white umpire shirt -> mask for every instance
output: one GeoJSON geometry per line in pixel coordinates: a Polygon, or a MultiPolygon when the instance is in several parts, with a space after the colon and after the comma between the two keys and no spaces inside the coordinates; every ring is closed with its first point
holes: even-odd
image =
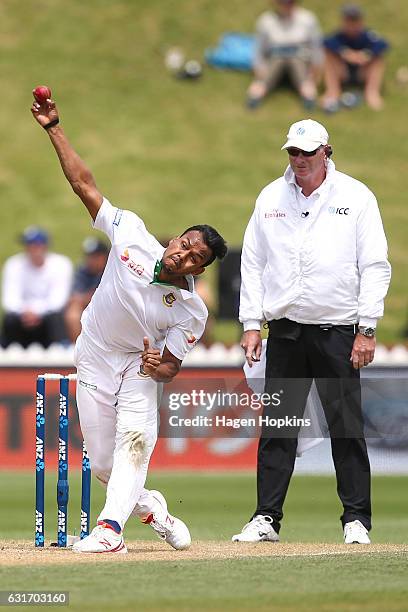
{"type": "Polygon", "coordinates": [[[100,283],[82,317],[82,333],[103,350],[133,352],[144,351],[143,340],[144,335],[150,339],[150,346],[161,349],[166,345],[170,352],[181,361],[195,345],[203,333],[208,314],[205,304],[195,291],[193,277],[187,275],[189,290],[162,283],[157,280],[161,259],[165,249],[147,230],[143,222],[134,212],[115,208],[105,197],[94,223],[94,228],[104,231],[113,245],[100,283]]]}
{"type": "Polygon", "coordinates": [[[336,170],[333,162],[329,160],[326,178],[322,185],[306,199],[297,183],[290,165],[283,176],[266,186],[260,194],[245,233],[241,263],[240,320],[245,330],[259,330],[262,321],[285,318],[304,324],[335,324],[340,325],[357,324],[374,327],[383,314],[384,302],[391,276],[391,268],[387,258],[387,244],[376,198],[364,184],[336,170]]]}

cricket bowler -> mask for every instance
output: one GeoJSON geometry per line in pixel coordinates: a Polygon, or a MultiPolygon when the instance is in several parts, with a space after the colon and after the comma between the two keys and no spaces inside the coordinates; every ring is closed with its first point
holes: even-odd
{"type": "Polygon", "coordinates": [[[161,492],[144,489],[150,457],[157,439],[157,413],[163,383],[170,382],[179,372],[183,359],[196,344],[204,331],[208,313],[204,303],[194,290],[194,276],[201,274],[216,258],[222,259],[227,251],[226,242],[215,229],[207,225],[198,225],[188,228],[165,248],[148,232],[143,222],[136,214],[113,206],[100,192],[91,173],[67,140],[60,123],[56,103],[49,98],[42,101],[34,100],[31,109],[33,116],[47,133],[54,147],[66,178],[91,215],[94,228],[104,232],[111,241],[112,247],[101,282],[81,319],[82,331],[75,345],[75,362],[77,369],[77,402],[81,428],[88,452],[92,471],[101,482],[107,485],[106,502],[90,535],[74,545],[73,550],[79,553],[127,553],[122,531],[130,516],[135,515],[155,530],[160,537],[176,549],[187,549],[191,542],[189,530],[183,521],[168,514],[166,502],[161,492]]]}

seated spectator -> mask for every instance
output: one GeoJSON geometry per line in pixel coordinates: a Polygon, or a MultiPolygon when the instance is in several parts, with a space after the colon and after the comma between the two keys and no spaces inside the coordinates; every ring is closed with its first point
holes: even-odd
{"type": "Polygon", "coordinates": [[[256,25],[257,39],[257,51],[254,63],[254,69],[255,79],[249,87],[246,105],[250,108],[256,108],[270,91],[275,88],[283,76],[287,75],[300,95],[306,108],[313,108],[317,93],[317,84],[323,59],[320,27],[317,19],[314,14],[307,10],[298,6],[296,0],[274,0],[274,9],[263,13],[259,18],[256,25]]]}
{"type": "Polygon", "coordinates": [[[82,313],[90,301],[102,277],[106,264],[109,253],[109,248],[106,243],[93,237],[89,237],[83,243],[83,252],[85,257],[83,263],[79,265],[75,272],[71,295],[65,313],[65,321],[70,341],[74,343],[81,331],[81,325],[80,321],[82,313]]]}
{"type": "Polygon", "coordinates": [[[342,23],[340,29],[324,39],[325,55],[324,77],[326,90],[323,99],[323,108],[328,112],[336,112],[339,108],[343,86],[363,86],[365,99],[369,107],[375,110],[380,110],[383,106],[381,91],[385,67],[384,54],[388,47],[388,43],[371,30],[365,29],[363,11],[357,5],[345,5],[342,10],[342,23]]]}
{"type": "Polygon", "coordinates": [[[46,348],[54,342],[63,342],[67,340],[63,317],[63,310],[68,299],[72,278],[72,264],[66,256],[48,252],[48,234],[39,227],[28,227],[21,236],[25,251],[9,258],[4,265],[2,284],[2,303],[4,314],[2,333],[2,346],[6,347],[15,342],[26,348],[32,343],[38,343],[46,348]]]}

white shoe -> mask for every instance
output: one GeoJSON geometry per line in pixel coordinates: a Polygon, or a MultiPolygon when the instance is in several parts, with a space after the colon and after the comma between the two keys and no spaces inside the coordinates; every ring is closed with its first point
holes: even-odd
{"type": "Polygon", "coordinates": [[[91,534],[73,545],[72,550],[77,553],[127,553],[127,549],[125,545],[122,533],[118,534],[109,526],[102,521],[99,521],[96,527],[92,530],[91,534]]]}
{"type": "Polygon", "coordinates": [[[242,529],[241,533],[237,534],[232,537],[232,542],[259,542],[264,541],[279,542],[279,534],[272,528],[273,520],[270,516],[257,515],[248,523],[242,529]]]}
{"type": "Polygon", "coordinates": [[[157,508],[145,518],[141,519],[143,523],[150,525],[158,535],[159,538],[165,541],[177,550],[183,550],[188,548],[191,544],[191,537],[188,528],[183,521],[169,514],[167,510],[167,504],[165,498],[159,491],[151,490],[150,492],[157,503],[157,508]]]}
{"type": "Polygon", "coordinates": [[[346,523],[344,527],[344,538],[345,544],[370,544],[371,542],[368,536],[368,532],[364,525],[358,520],[346,523]]]}

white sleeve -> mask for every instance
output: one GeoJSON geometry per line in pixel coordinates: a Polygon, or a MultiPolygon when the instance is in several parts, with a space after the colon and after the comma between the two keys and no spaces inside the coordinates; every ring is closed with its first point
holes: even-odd
{"type": "Polygon", "coordinates": [[[113,206],[106,198],[103,198],[103,202],[93,223],[93,228],[104,232],[108,237],[112,244],[116,242],[120,242],[131,236],[134,240],[139,240],[141,244],[149,244],[153,242],[154,245],[158,244],[156,240],[147,230],[144,223],[140,217],[133,212],[128,210],[124,210],[113,206]]]}
{"type": "Polygon", "coordinates": [[[58,269],[53,277],[53,285],[47,302],[42,304],[38,314],[44,314],[48,312],[57,312],[63,309],[67,303],[71,290],[73,275],[73,266],[70,260],[64,256],[60,256],[56,261],[58,264],[58,269]]]}
{"type": "Polygon", "coordinates": [[[261,322],[263,319],[263,303],[264,291],[262,279],[263,273],[266,263],[266,258],[265,249],[261,243],[261,234],[259,224],[259,207],[257,204],[245,232],[241,260],[241,281],[239,315],[239,320],[244,326],[244,331],[251,329],[256,329],[260,330],[261,322]]]}
{"type": "Polygon", "coordinates": [[[383,316],[384,306],[384,299],[387,293],[391,277],[391,268],[387,256],[387,243],[378,206],[375,196],[370,192],[365,206],[359,216],[357,224],[357,261],[360,274],[360,289],[358,303],[358,313],[360,325],[371,326],[375,327],[378,319],[383,316]]]}
{"type": "Polygon", "coordinates": [[[178,323],[174,326],[169,328],[166,338],[165,344],[169,351],[178,359],[182,361],[185,357],[196,345],[198,341],[204,333],[207,317],[202,318],[191,318],[178,323]]]}
{"type": "Polygon", "coordinates": [[[24,279],[22,276],[18,261],[14,257],[6,261],[3,269],[2,282],[2,306],[5,312],[18,313],[18,314],[22,313],[24,309],[23,296],[24,279]]]}
{"type": "Polygon", "coordinates": [[[103,198],[102,204],[92,225],[94,228],[103,232],[108,236],[111,242],[113,242],[115,229],[120,225],[124,211],[121,209],[115,207],[105,198],[103,198]]]}

